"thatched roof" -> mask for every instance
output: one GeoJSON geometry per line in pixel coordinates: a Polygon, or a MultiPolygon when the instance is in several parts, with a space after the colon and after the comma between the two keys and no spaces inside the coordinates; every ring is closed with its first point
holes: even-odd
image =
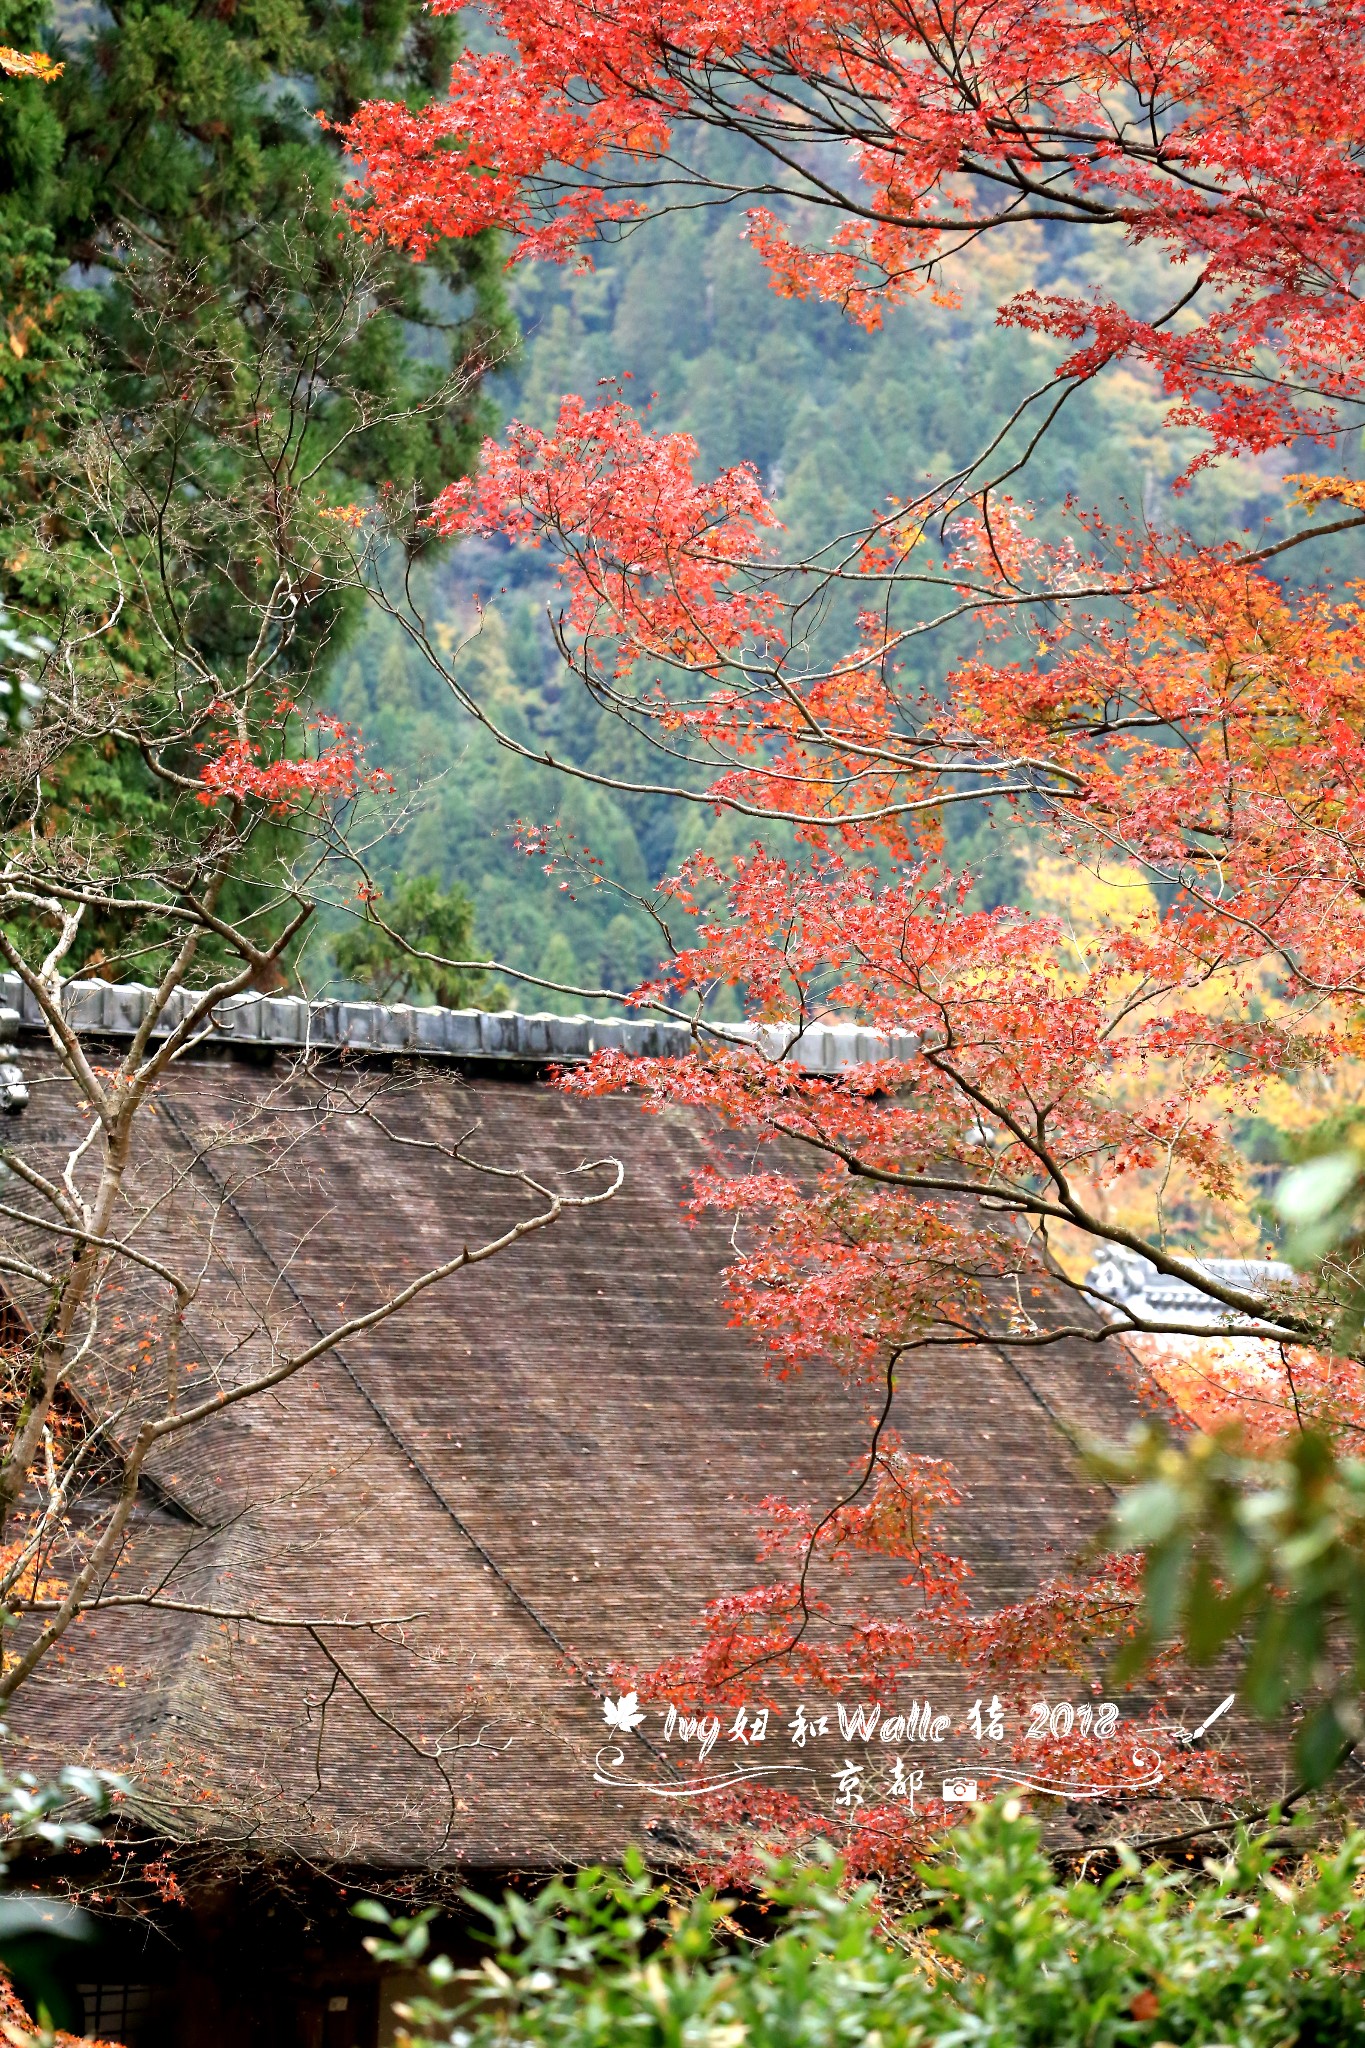
{"type": "MultiPolygon", "coordinates": [[[[750,1506],[768,1492],[833,1500],[866,1436],[866,1401],[823,1373],[778,1383],[727,1316],[721,1288],[731,1249],[725,1222],[682,1212],[710,1139],[691,1116],[645,1117],[630,1099],[583,1100],[555,1090],[531,1060],[520,1073],[418,1061],[382,1119],[293,1120],[286,1157],[263,1179],[231,1133],[282,1085],[268,1064],[203,1056],[182,1061],[162,1089],[138,1183],[169,1194],[162,1229],[187,1257],[215,1220],[195,1330],[205,1358],[265,1341],[252,1325],[261,1301],[295,1334],[382,1295],[452,1242],[487,1238],[527,1209],[524,1189],[460,1171],[395,1139],[452,1140],[477,1121],[479,1156],[553,1175],[611,1153],[626,1167],[623,1192],[457,1277],[277,1390],[206,1425],[161,1461],[116,1586],[137,1591],[175,1564],[173,1585],[202,1604],[302,1620],[413,1617],[382,1632],[274,1627],[134,1609],[82,1626],[21,1696],[11,1722],[23,1745],[130,1769],[148,1811],[177,1832],[213,1831],[317,1860],[493,1869],[542,1868],[613,1855],[658,1817],[660,1804],[593,1783],[593,1759],[605,1736],[598,1688],[614,1663],[651,1663],[685,1648],[706,1599],[756,1581],[750,1506]],[[196,1160],[196,1141],[215,1131],[220,1143],[196,1160]]],[[[1123,1435],[1139,1411],[1126,1379],[1089,1345],[1058,1345],[1041,1362],[1001,1344],[920,1357],[895,1415],[909,1448],[953,1460],[966,1498],[953,1531],[983,1606],[1025,1595],[1075,1553],[1105,1504],[1073,1455],[1078,1431],[1123,1435]]],[[[69,1143],[74,1103],[50,1056],[29,1040],[25,1146],[58,1157],[69,1143]]]]}

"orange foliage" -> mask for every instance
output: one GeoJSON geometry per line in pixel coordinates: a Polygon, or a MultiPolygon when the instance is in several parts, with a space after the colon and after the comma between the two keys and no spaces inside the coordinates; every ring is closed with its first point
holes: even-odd
{"type": "MultiPolygon", "coordinates": [[[[702,1033],[694,1058],[655,1062],[607,1052],[565,1086],[701,1108],[742,1138],[750,1170],[704,1175],[694,1199],[744,1220],[730,1303],[781,1374],[827,1360],[877,1401],[914,1356],[1004,1333],[1046,1372],[1050,1344],[1097,1333],[1082,1279],[1097,1245],[1138,1253],[1268,1345],[1154,1353],[1155,1377],[1200,1421],[1240,1415],[1258,1443],[1311,1418],[1349,1439],[1362,1422],[1361,1373],[1329,1356],[1338,1298],[1321,1272],[1288,1283],[1210,1275],[1188,1215],[1201,1207],[1246,1234],[1252,1211],[1237,1130],[1269,1100],[1358,1058],[1365,988],[1365,587],[1286,584],[1284,550],[1365,525],[1365,486],[1342,476],[1292,477],[1285,510],[1318,521],[1271,546],[1114,526],[1069,506],[1060,537],[1045,538],[987,461],[880,506],[806,559],[793,561],[756,477],[741,465],[701,482],[688,437],[658,432],[614,396],[594,408],[568,398],[551,435],[517,424],[433,508],[437,526],[550,550],[566,591],[564,649],[591,689],[696,761],[716,804],[799,827],[797,853],[761,842],[727,866],[699,853],[664,886],[688,938],[640,997],[702,1016],[716,990],[735,990],[768,1040],[702,1033]],[[970,880],[943,867],[940,809],[967,796],[991,798],[1063,872],[1089,877],[1107,865],[1139,880],[1124,914],[1077,922],[1048,908],[979,909],[970,880]],[[914,1045],[908,1055],[820,1075],[786,1055],[802,1029],[831,1016],[914,1045]],[[919,691],[905,681],[911,645],[923,666],[927,616],[973,630],[971,650],[919,691]],[[849,589],[861,610],[832,651],[810,624],[849,589]]],[[[1053,344],[1040,411],[1118,366],[1147,380],[1196,449],[1177,486],[1216,459],[1329,447],[1365,393],[1365,6],[1029,0],[962,15],[885,0],[741,0],[721,11],[700,0],[491,0],[498,50],[461,56],[444,103],[363,106],[343,134],[363,172],[350,197],[357,227],[423,255],[437,239],[497,227],[523,257],[561,257],[644,209],[656,165],[715,199],[752,199],[747,230],[780,295],[824,297],[867,327],[907,292],[945,293],[945,268],[1001,234],[1095,230],[1152,252],[1158,291],[1127,306],[1103,263],[1070,289],[1005,291],[996,318],[1053,344]],[[752,187],[714,186],[685,146],[692,123],[738,133],[762,159],[752,187]]],[[[953,1478],[884,1436],[844,1506],[765,1501],[763,1549],[785,1576],[713,1601],[693,1653],[652,1677],[671,1697],[716,1703],[792,1682],[883,1698],[928,1656],[1019,1684],[1048,1669],[1084,1674],[1136,1628],[1136,1562],[1108,1559],[999,1614],[972,1612],[965,1568],[932,1533],[953,1478]],[[814,1593],[811,1571],[873,1554],[910,1566],[901,1610],[814,1593]]],[[[805,1826],[782,1795],[735,1803],[758,1833],[805,1826]]],[[[1140,1340],[1199,1336],[1175,1315],[1127,1318],[1140,1340]]],[[[1216,1768],[1167,1744],[1170,1771],[1202,1784],[1216,1768]]]]}
{"type": "Polygon", "coordinates": [[[54,61],[43,52],[23,52],[8,46],[0,46],[0,71],[7,76],[19,78],[31,77],[47,83],[60,76],[64,69],[62,64],[54,61]]]}
{"type": "Polygon", "coordinates": [[[49,2035],[39,2036],[37,2028],[4,1969],[0,1966],[0,2028],[14,2048],[35,2048],[40,2039],[54,2043],[56,2048],[119,2048],[119,2044],[111,2044],[92,2036],[79,2036],[60,2029],[49,2035]]]}

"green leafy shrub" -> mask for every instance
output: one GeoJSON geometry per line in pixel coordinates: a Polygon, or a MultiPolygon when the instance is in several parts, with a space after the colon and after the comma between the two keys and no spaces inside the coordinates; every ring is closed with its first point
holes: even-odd
{"type": "Polygon", "coordinates": [[[474,944],[474,904],[459,886],[443,891],[435,877],[418,875],[398,880],[390,900],[379,905],[383,920],[358,924],[335,940],[334,956],[338,971],[378,1001],[431,1001],[444,1007],[502,1007],[508,999],[502,984],[489,984],[484,975],[441,964],[469,956],[474,944]]]}
{"type": "MultiPolygon", "coordinates": [[[[431,1995],[398,2009],[411,2043],[451,2043],[453,2048],[627,2048],[820,2048],[848,2042],[879,2048],[1109,2048],[1111,2044],[1226,2044],[1226,2048],[1343,2048],[1365,2041],[1365,1894],[1365,1838],[1354,1838],[1286,1883],[1267,1839],[1243,1838],[1230,1858],[1195,1875],[1146,1865],[1125,1851],[1118,1871],[1098,1882],[1059,1882],[1041,1847],[1039,1825],[1010,1800],[986,1810],[946,1844],[945,1860],[926,1872],[926,1906],[910,1920],[888,1919],[871,1887],[848,1889],[836,1864],[773,1872],[763,1904],[776,1929],[768,1940],[738,1937],[730,1902],[705,1895],[673,1908],[636,1856],[617,1874],[594,1869],[549,1884],[534,1900],[470,1901],[490,1923],[492,1953],[479,1971],[459,1971],[441,1957],[430,1966],[431,1995]]],[[[381,1960],[415,1962],[426,1954],[430,1916],[395,1922],[367,1945],[381,1960]]]]}

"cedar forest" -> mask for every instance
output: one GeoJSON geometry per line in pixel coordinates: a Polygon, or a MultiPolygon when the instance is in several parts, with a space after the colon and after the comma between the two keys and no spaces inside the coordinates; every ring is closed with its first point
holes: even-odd
{"type": "MultiPolygon", "coordinates": [[[[488,1],[460,45],[452,0],[371,23],[329,6],[212,30],[217,100],[177,156],[172,121],[131,134],[116,179],[98,141],[125,64],[154,64],[155,15],[127,7],[61,47],[32,6],[5,7],[7,446],[4,670],[11,688],[4,958],[59,1020],[61,976],[172,960],[231,985],[663,1014],[693,1026],[686,1060],[600,1055],[561,1086],[701,1109],[743,1138],[752,1169],[704,1176],[694,1201],[736,1218],[730,1304],[777,1372],[836,1370],[867,1395],[869,1446],[840,1503],[765,1500],[754,1585],[718,1590],[689,1655],[620,1680],[683,1705],[761,1703],[786,1685],[887,1700],[903,1672],[947,1659],[987,1693],[1019,1694],[1040,1668],[1139,1680],[1169,1787],[1219,1798],[1236,1787],[1219,1755],[1173,1741],[1161,1687],[1183,1660],[1235,1659],[1248,1705],[1292,1726],[1301,1782],[1329,1781],[1360,1741],[1365,1661],[1365,1115],[1365,585],[1361,585],[1365,12],[1351,0],[1316,9],[1022,0],[967,11],[891,1],[488,1]],[[982,1613],[940,1532],[954,1476],[886,1426],[898,1374],[1000,1323],[1045,1373],[1050,1345],[1123,1334],[1191,1424],[1102,1454],[1119,1496],[1105,1550],[1003,1613],[982,1613]],[[189,671],[150,480],[194,474],[192,559],[229,578],[251,620],[208,606],[189,671]],[[831,1017],[914,1038],[914,1055],[816,1076],[791,1055],[802,1030],[831,1017]],[[1235,1334],[1133,1308],[1094,1277],[1115,1249],[1194,1289],[1235,1334]],[[241,510],[270,379],[313,406],[248,535],[241,510]],[[150,707],[138,725],[120,683],[73,725],[63,682],[107,635],[150,707]],[[859,1570],[891,1559],[905,1592],[890,1615],[859,1570]],[[129,428],[92,425],[91,362],[129,428]],[[333,321],[324,377],[300,305],[333,321]],[[310,106],[258,86],[305,74],[319,84],[310,106]],[[121,619],[125,558],[153,598],[121,619]],[[288,688],[259,650],[289,641],[288,688]],[[66,70],[24,58],[43,39],[66,70]]],[[[944,1830],[933,1803],[852,1815],[842,1847],[855,1872],[907,1869],[944,1830]]],[[[732,1877],[826,1829],[786,1795],[750,1792],[726,1808],[732,1877]]],[[[60,1381],[75,1308],[47,1348],[0,1485],[15,1510],[60,1381]]],[[[1105,1746],[1080,1729],[1053,1739],[1057,1767],[1103,1774],[1105,1746]]],[[[36,1599],[24,1533],[7,1597],[65,1623],[62,1594],[36,1599]]]]}

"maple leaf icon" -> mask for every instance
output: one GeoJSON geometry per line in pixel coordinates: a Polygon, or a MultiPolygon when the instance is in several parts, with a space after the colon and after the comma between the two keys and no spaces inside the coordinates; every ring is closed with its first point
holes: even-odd
{"type": "Polygon", "coordinates": [[[622,1733],[629,1733],[644,1720],[645,1714],[639,1709],[637,1694],[633,1690],[614,1700],[609,1697],[603,1700],[604,1717],[611,1728],[622,1733]]]}

